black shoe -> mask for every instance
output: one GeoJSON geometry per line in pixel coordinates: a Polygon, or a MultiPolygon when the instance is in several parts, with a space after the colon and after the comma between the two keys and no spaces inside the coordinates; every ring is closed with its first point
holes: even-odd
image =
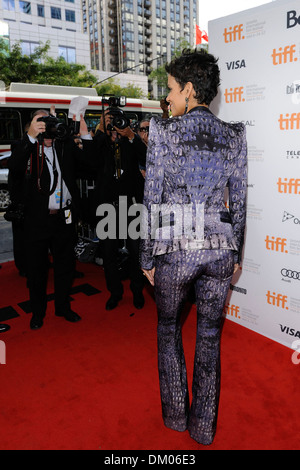
{"type": "Polygon", "coordinates": [[[119,302],[122,298],[122,296],[111,295],[111,296],[108,300],[106,304],[106,310],[112,310],[117,307],[117,306],[119,302]]]}
{"type": "Polygon", "coordinates": [[[139,294],[135,293],[133,296],[133,303],[136,309],[142,309],[144,306],[145,302],[144,297],[141,291],[139,294]]]}
{"type": "Polygon", "coordinates": [[[36,330],[41,328],[43,325],[43,319],[33,316],[30,322],[30,327],[32,330],[36,330]]]}
{"type": "Polygon", "coordinates": [[[9,330],[10,328],[10,326],[6,324],[0,324],[0,333],[3,332],[5,332],[9,330]]]}
{"type": "Polygon", "coordinates": [[[68,321],[74,323],[75,323],[81,320],[81,317],[76,313],[71,310],[68,311],[63,313],[55,313],[55,315],[59,317],[63,317],[68,321]]]}

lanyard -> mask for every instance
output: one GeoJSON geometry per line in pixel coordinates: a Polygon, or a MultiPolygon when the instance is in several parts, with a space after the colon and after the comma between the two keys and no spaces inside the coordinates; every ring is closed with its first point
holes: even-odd
{"type": "Polygon", "coordinates": [[[53,183],[52,187],[49,191],[45,191],[41,186],[41,177],[43,170],[44,162],[45,158],[44,151],[44,142],[38,143],[37,156],[37,184],[39,192],[41,192],[48,195],[52,195],[57,187],[58,175],[57,167],[56,162],[56,155],[54,147],[52,142],[53,159],[53,163],[52,165],[53,171],[53,183]]]}
{"type": "Polygon", "coordinates": [[[117,178],[119,179],[121,176],[121,152],[120,145],[117,143],[115,143],[115,158],[116,166],[117,178]]]}

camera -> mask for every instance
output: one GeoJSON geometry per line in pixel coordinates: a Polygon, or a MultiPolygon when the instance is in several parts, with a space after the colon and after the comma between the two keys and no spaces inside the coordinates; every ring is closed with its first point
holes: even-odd
{"type": "Polygon", "coordinates": [[[115,128],[124,129],[130,126],[130,121],[125,114],[126,113],[118,107],[122,107],[126,105],[126,96],[117,97],[113,96],[107,97],[102,97],[102,104],[108,104],[109,106],[108,110],[111,117],[111,123],[107,127],[108,130],[112,130],[115,128]]]}
{"type": "Polygon", "coordinates": [[[22,204],[15,204],[11,203],[7,209],[6,213],[4,215],[5,220],[9,221],[7,222],[12,222],[20,224],[24,222],[25,210],[25,206],[22,204]]]}
{"type": "Polygon", "coordinates": [[[49,115],[47,116],[43,116],[37,119],[37,121],[41,121],[45,122],[46,126],[46,130],[44,133],[40,134],[43,139],[57,139],[62,140],[71,135],[73,135],[74,132],[72,126],[68,126],[60,122],[55,116],[49,115]]]}

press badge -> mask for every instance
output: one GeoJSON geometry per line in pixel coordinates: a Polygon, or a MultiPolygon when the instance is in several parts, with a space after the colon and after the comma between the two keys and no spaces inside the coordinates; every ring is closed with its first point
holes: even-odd
{"type": "Polygon", "coordinates": [[[72,217],[71,210],[69,209],[65,209],[64,212],[65,216],[65,220],[66,224],[71,224],[72,222],[72,217]]]}
{"type": "Polygon", "coordinates": [[[60,202],[61,195],[61,191],[60,189],[56,189],[55,192],[55,200],[58,205],[60,202]]]}

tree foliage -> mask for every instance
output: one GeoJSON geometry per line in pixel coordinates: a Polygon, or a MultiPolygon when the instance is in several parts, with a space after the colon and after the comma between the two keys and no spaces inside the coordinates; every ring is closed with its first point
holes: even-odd
{"type": "MultiPolygon", "coordinates": [[[[168,78],[167,73],[165,69],[165,64],[164,64],[152,70],[149,76],[149,79],[157,82],[157,85],[165,89],[167,88],[168,78]]],[[[178,41],[177,46],[172,57],[172,58],[180,56],[183,50],[186,49],[190,49],[192,48],[188,41],[181,37],[178,41]]]]}
{"type": "Polygon", "coordinates": [[[120,96],[124,96],[132,98],[144,98],[145,96],[144,91],[140,88],[129,82],[126,87],[122,87],[118,84],[114,82],[113,78],[109,78],[104,82],[100,84],[95,86],[96,89],[99,96],[107,95],[120,96]]]}
{"type": "Polygon", "coordinates": [[[8,44],[2,39],[0,39],[0,78],[8,87],[11,82],[45,84],[67,86],[77,86],[86,87],[91,86],[98,80],[93,74],[86,70],[85,66],[79,64],[67,63],[62,56],[54,59],[47,54],[51,45],[49,41],[37,47],[32,54],[23,56],[20,42],[15,43],[10,50],[8,44]]]}

